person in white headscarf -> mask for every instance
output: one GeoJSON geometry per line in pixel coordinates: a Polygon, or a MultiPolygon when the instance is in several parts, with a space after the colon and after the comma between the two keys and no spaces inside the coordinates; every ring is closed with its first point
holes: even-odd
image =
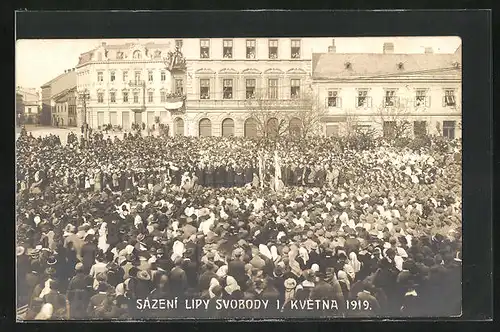
{"type": "Polygon", "coordinates": [[[301,269],[304,270],[308,267],[307,266],[309,259],[309,255],[307,249],[303,247],[300,247],[298,256],[296,259],[296,260],[299,264],[301,269]]]}
{"type": "Polygon", "coordinates": [[[36,315],[35,320],[49,320],[52,318],[53,312],[53,308],[52,304],[48,303],[44,303],[39,313],[36,315]]]}
{"type": "Polygon", "coordinates": [[[99,235],[98,242],[98,248],[102,250],[104,254],[105,253],[106,253],[109,247],[109,245],[107,242],[107,235],[108,233],[107,226],[106,222],[103,222],[100,227],[99,232],[98,230],[99,235]]]}
{"type": "Polygon", "coordinates": [[[351,266],[355,274],[359,272],[361,268],[361,264],[357,258],[357,257],[356,253],[352,252],[349,255],[349,263],[351,266]]]}

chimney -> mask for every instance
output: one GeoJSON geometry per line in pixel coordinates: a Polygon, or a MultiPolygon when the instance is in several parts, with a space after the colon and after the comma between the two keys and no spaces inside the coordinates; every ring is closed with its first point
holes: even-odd
{"type": "Polygon", "coordinates": [[[383,53],[386,54],[390,53],[394,53],[394,44],[392,43],[384,43],[383,48],[383,53]]]}
{"type": "Polygon", "coordinates": [[[332,39],[332,45],[328,47],[328,53],[336,53],[335,39],[332,39]]]}
{"type": "Polygon", "coordinates": [[[433,48],[431,47],[425,47],[425,54],[430,54],[434,53],[433,50],[433,48]]]}

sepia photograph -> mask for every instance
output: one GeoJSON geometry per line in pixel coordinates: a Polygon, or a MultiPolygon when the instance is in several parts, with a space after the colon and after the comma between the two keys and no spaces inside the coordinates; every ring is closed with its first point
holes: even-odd
{"type": "Polygon", "coordinates": [[[15,46],[16,295],[17,321],[226,319],[461,317],[462,305],[462,40],[455,36],[316,37],[250,36],[245,37],[78,39],[18,39],[15,46]]]}

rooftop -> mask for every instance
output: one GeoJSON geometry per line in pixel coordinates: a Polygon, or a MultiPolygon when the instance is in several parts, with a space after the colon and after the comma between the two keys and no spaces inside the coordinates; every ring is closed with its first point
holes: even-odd
{"type": "Polygon", "coordinates": [[[382,53],[314,53],[312,57],[312,64],[313,78],[319,79],[332,78],[365,78],[381,76],[421,74],[428,72],[432,72],[453,69],[458,70],[461,63],[461,58],[460,47],[454,54],[438,54],[434,53],[412,54],[382,53]]]}
{"type": "Polygon", "coordinates": [[[76,78],[76,72],[73,70],[68,70],[49,81],[42,85],[41,88],[49,87],[51,85],[60,79],[68,75],[74,74],[76,78]]]}

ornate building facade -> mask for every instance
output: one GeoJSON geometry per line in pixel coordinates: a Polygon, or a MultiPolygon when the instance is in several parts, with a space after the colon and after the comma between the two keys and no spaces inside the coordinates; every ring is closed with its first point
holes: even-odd
{"type": "MultiPolygon", "coordinates": [[[[301,111],[300,99],[311,89],[311,62],[313,49],[319,38],[228,38],[194,39],[166,39],[161,43],[109,45],[104,43],[92,50],[81,55],[77,68],[77,90],[80,95],[87,95],[85,103],[79,102],[78,119],[79,126],[86,121],[93,129],[108,124],[130,130],[133,123],[149,127],[161,123],[169,126],[171,135],[202,136],[219,136],[224,135],[253,136],[258,134],[255,123],[249,120],[253,101],[266,101],[266,109],[282,116],[288,112],[301,111]]],[[[278,120],[273,117],[270,121],[278,120]]]]}
{"type": "Polygon", "coordinates": [[[452,54],[438,54],[427,48],[423,54],[394,54],[394,45],[386,43],[380,53],[356,54],[336,53],[334,48],[327,53],[314,54],[312,63],[313,89],[326,110],[321,129],[325,135],[342,135],[354,127],[371,128],[383,135],[390,135],[403,128],[410,137],[428,134],[442,135],[451,138],[461,137],[461,46],[452,54]]]}

